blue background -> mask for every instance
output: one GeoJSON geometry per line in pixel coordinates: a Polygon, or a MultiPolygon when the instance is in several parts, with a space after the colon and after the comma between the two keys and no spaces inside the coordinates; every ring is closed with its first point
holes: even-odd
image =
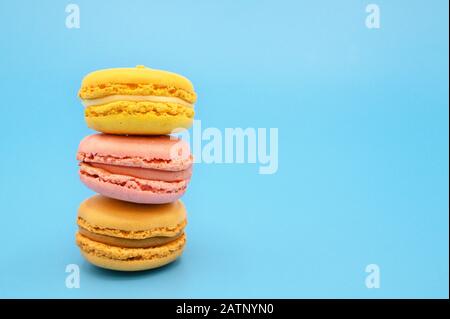
{"type": "Polygon", "coordinates": [[[0,297],[377,297],[448,297],[449,267],[448,74],[448,1],[375,1],[381,8],[381,30],[365,28],[367,1],[202,1],[189,4],[185,1],[76,1],[81,10],[81,29],[66,29],[65,1],[0,1],[1,139],[1,212],[0,297]],[[81,201],[93,194],[78,181],[75,153],[80,139],[93,132],[86,127],[77,93],[82,77],[90,71],[106,67],[133,66],[138,64],[174,71],[190,78],[198,91],[197,117],[204,127],[272,127],[279,128],[279,171],[273,175],[259,175],[257,164],[196,165],[194,177],[184,200],[189,212],[188,245],[183,258],[169,266],[155,271],[127,274],[97,269],[84,261],[74,243],[76,212],[81,201]],[[365,288],[365,267],[373,262],[381,267],[381,289],[365,288]],[[66,264],[80,264],[81,289],[65,288],[66,264]]]}

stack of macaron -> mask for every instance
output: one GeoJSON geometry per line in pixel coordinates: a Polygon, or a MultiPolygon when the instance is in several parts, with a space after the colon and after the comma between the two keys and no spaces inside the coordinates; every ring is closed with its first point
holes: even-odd
{"type": "Polygon", "coordinates": [[[77,154],[80,180],[89,188],[98,193],[81,204],[78,211],[76,242],[85,258],[93,264],[103,268],[126,271],[144,270],[159,267],[171,262],[181,255],[186,242],[184,230],[187,223],[185,206],[179,199],[185,192],[191,177],[193,160],[187,143],[169,134],[192,126],[194,114],[193,106],[196,96],[191,81],[174,73],[139,66],[135,68],[120,68],[100,70],[90,73],[83,79],[79,95],[85,107],[85,118],[87,126],[101,133],[85,137],[80,143],[77,154]]]}

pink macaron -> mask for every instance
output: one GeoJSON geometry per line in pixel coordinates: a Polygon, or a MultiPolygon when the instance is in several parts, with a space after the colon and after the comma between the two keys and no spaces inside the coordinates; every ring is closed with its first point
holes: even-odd
{"type": "Polygon", "coordinates": [[[77,160],[79,160],[79,175],[82,182],[89,188],[96,192],[109,197],[130,202],[148,204],[157,204],[173,202],[184,194],[192,174],[192,156],[187,143],[182,140],[169,136],[125,136],[102,134],[96,134],[85,137],[80,143],[77,154],[77,160]]]}

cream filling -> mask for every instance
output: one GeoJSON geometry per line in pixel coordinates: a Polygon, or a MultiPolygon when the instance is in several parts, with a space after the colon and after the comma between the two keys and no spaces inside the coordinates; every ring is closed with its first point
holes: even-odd
{"type": "Polygon", "coordinates": [[[133,239],[123,238],[106,235],[94,233],[83,228],[79,226],[79,233],[86,237],[90,239],[104,244],[109,245],[126,248],[147,248],[159,246],[164,245],[177,239],[184,233],[182,232],[171,237],[159,236],[141,239],[133,239]]]}
{"type": "Polygon", "coordinates": [[[88,107],[94,105],[98,105],[105,104],[113,102],[122,101],[135,101],[139,102],[140,101],[157,102],[170,103],[174,103],[182,105],[186,107],[193,108],[193,104],[187,102],[180,98],[176,97],[157,96],[149,95],[112,95],[94,99],[82,99],[82,102],[85,107],[88,107]]]}

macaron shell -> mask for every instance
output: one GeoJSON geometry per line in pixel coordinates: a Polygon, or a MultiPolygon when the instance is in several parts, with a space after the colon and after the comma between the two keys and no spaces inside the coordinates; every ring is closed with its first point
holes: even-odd
{"type": "Polygon", "coordinates": [[[186,191],[187,187],[187,181],[173,182],[169,182],[145,180],[122,175],[108,174],[104,176],[93,176],[80,173],[79,175],[81,181],[85,186],[98,193],[105,196],[116,199],[134,203],[147,204],[160,204],[173,202],[180,198],[186,191]],[[142,190],[142,184],[152,189],[142,190]]]}
{"type": "Polygon", "coordinates": [[[175,133],[180,130],[191,128],[193,121],[193,116],[187,116],[184,114],[170,114],[156,115],[150,111],[146,113],[131,114],[123,113],[112,113],[108,115],[91,117],[93,116],[85,115],[85,120],[88,127],[99,132],[113,134],[146,135],[162,135],[175,133]]]}
{"type": "Polygon", "coordinates": [[[182,255],[182,249],[169,255],[165,257],[161,257],[157,259],[149,260],[138,260],[124,261],[111,259],[97,256],[83,252],[81,252],[83,256],[87,261],[96,266],[102,268],[111,270],[122,271],[139,271],[148,270],[161,267],[173,262],[182,255]]]}
{"type": "MultiPolygon", "coordinates": [[[[194,90],[192,83],[186,78],[178,74],[166,71],[148,68],[144,66],[138,66],[134,68],[113,68],[94,71],[85,76],[82,81],[80,95],[83,93],[83,89],[88,89],[89,87],[104,86],[115,84],[152,84],[159,87],[170,87],[182,89],[189,92],[193,92],[194,90]]],[[[136,89],[136,86],[130,86],[131,89],[136,89]]]]}
{"type": "Polygon", "coordinates": [[[106,134],[94,134],[84,138],[79,145],[77,155],[77,160],[81,161],[102,163],[125,166],[141,167],[164,170],[179,171],[186,169],[192,165],[192,160],[188,143],[172,136],[125,136],[106,134]]]}
{"type": "Polygon", "coordinates": [[[79,246],[82,254],[86,260],[95,265],[102,268],[121,271],[138,271],[151,269],[160,267],[172,262],[181,256],[184,249],[186,240],[184,235],[172,242],[168,244],[156,247],[148,248],[124,248],[102,244],[91,240],[77,232],[76,239],[77,245],[79,246]]]}
{"type": "MultiPolygon", "coordinates": [[[[139,232],[144,232],[140,238],[147,238],[153,236],[174,236],[180,233],[186,222],[186,210],[184,204],[180,200],[166,204],[160,205],[141,205],[117,200],[99,195],[94,195],[81,203],[78,210],[78,217],[83,219],[88,225],[80,225],[88,229],[90,225],[98,230],[100,229],[109,230],[112,232],[102,232],[106,235],[113,235],[119,237],[128,237],[119,235],[116,233],[123,232],[127,234],[139,232]]],[[[130,238],[136,237],[132,235],[130,238]]]]}

